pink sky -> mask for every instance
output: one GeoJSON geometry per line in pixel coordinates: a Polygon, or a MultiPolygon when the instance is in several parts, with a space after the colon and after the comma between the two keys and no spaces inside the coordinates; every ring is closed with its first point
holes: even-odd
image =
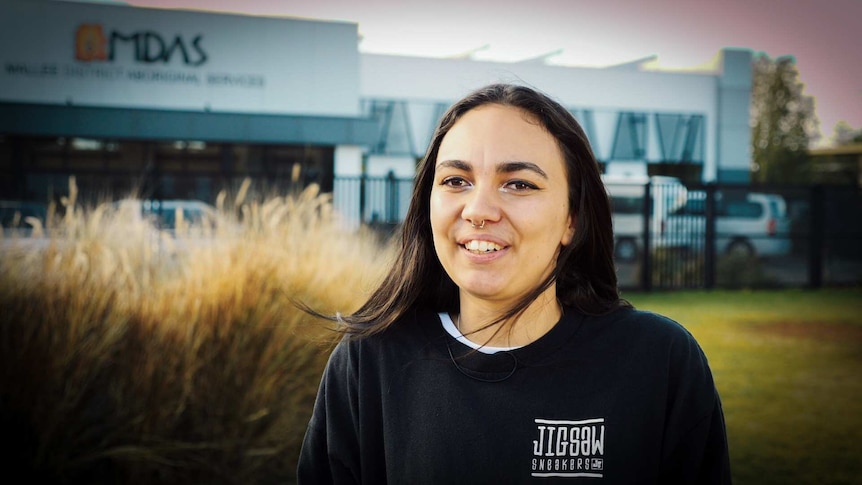
{"type": "Polygon", "coordinates": [[[835,124],[842,119],[855,128],[862,128],[862,29],[858,28],[862,13],[862,0],[562,0],[364,0],[126,0],[133,5],[166,8],[186,8],[250,14],[301,17],[357,22],[362,39],[360,51],[426,56],[450,56],[488,45],[476,55],[480,59],[513,61],[564,49],[552,62],[571,65],[610,65],[658,54],[660,65],[671,67],[692,66],[708,62],[721,47],[744,47],[773,56],[794,55],[807,94],[814,96],[823,135],[819,145],[829,142],[835,124]]]}

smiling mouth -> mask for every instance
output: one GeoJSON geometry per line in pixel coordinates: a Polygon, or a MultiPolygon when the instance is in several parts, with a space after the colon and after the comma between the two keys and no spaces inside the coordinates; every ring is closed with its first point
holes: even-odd
{"type": "Polygon", "coordinates": [[[493,242],[476,240],[472,240],[465,243],[463,246],[465,249],[475,254],[482,254],[499,251],[503,249],[503,247],[493,242]]]}

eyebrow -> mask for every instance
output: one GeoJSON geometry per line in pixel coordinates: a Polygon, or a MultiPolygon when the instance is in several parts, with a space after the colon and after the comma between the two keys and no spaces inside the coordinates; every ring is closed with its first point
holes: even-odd
{"type": "MultiPolygon", "coordinates": [[[[508,161],[502,163],[497,166],[497,173],[511,173],[523,170],[531,171],[548,180],[547,173],[534,163],[525,161],[508,161]]],[[[461,160],[445,160],[437,164],[437,168],[442,168],[446,167],[469,172],[472,171],[472,165],[468,162],[461,160]]]]}

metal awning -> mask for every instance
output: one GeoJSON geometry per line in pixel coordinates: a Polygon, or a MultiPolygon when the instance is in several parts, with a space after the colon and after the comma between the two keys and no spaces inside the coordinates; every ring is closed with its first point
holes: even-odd
{"type": "Polygon", "coordinates": [[[378,135],[377,123],[369,118],[331,117],[269,114],[253,114],[204,111],[200,112],[130,108],[114,108],[36,104],[0,103],[0,133],[10,135],[53,136],[70,136],[105,139],[175,140],[196,140],[218,142],[331,145],[373,145],[378,135]]]}

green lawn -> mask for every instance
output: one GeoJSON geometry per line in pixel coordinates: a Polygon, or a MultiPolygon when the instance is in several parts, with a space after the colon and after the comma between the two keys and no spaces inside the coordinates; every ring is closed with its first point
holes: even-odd
{"type": "Polygon", "coordinates": [[[841,484],[862,483],[862,328],[862,288],[818,290],[679,292],[623,295],[639,308],[664,314],[680,322],[695,335],[709,359],[722,399],[727,423],[734,480],[735,484],[841,484]]]}

